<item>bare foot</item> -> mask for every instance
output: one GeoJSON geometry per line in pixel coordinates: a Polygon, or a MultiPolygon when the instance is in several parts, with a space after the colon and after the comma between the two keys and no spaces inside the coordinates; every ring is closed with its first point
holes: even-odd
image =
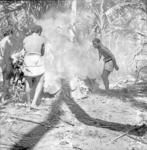
{"type": "Polygon", "coordinates": [[[31,104],[30,109],[39,110],[38,106],[35,104],[31,104]]]}

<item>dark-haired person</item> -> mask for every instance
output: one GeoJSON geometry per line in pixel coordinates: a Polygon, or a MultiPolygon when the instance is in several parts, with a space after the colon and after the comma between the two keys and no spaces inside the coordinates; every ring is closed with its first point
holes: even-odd
{"type": "Polygon", "coordinates": [[[113,70],[115,68],[117,70],[119,70],[119,68],[116,62],[116,60],[114,56],[110,50],[106,47],[104,46],[100,40],[101,39],[96,38],[92,41],[94,48],[96,48],[98,50],[99,54],[99,61],[103,55],[104,59],[104,66],[102,75],[102,79],[106,90],[109,90],[109,80],[108,78],[110,74],[113,70]]]}
{"type": "Polygon", "coordinates": [[[9,29],[4,33],[4,37],[2,41],[1,42],[2,54],[1,52],[2,56],[2,64],[1,64],[3,76],[3,83],[4,89],[3,87],[4,93],[3,91],[2,101],[5,102],[3,101],[7,98],[5,97],[10,97],[9,89],[10,85],[10,81],[14,74],[13,75],[14,71],[13,73],[14,70],[13,65],[12,55],[21,51],[23,47],[23,37],[17,36],[17,34],[13,29],[9,29]]]}
{"type": "Polygon", "coordinates": [[[42,90],[44,79],[44,71],[45,73],[43,58],[42,56],[44,55],[44,48],[45,40],[41,35],[42,31],[42,27],[37,25],[30,29],[31,30],[31,34],[24,39],[23,43],[25,52],[24,61],[24,74],[26,81],[26,87],[27,101],[29,106],[31,106],[31,108],[37,108],[37,101],[39,97],[42,90]],[[31,101],[31,92],[34,88],[35,90],[34,96],[32,102],[31,101]]]}
{"type": "Polygon", "coordinates": [[[4,35],[3,33],[4,38],[1,41],[0,48],[1,46],[1,54],[2,60],[1,64],[3,79],[3,92],[1,100],[3,104],[5,102],[6,98],[9,98],[10,96],[9,90],[10,84],[10,80],[12,73],[12,66],[10,58],[11,49],[12,47],[12,43],[11,39],[13,35],[13,31],[9,29],[10,30],[5,31],[4,35]]]}

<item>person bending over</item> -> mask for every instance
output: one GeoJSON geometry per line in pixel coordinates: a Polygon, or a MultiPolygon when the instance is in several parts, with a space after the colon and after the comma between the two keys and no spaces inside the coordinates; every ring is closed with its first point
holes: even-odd
{"type": "Polygon", "coordinates": [[[104,66],[102,76],[101,76],[106,90],[109,90],[109,79],[108,79],[110,74],[113,70],[115,68],[117,70],[119,70],[119,68],[116,62],[116,60],[114,56],[110,50],[106,47],[104,46],[100,40],[101,39],[96,38],[92,41],[94,48],[96,48],[98,50],[99,54],[99,61],[103,55],[104,59],[104,66]]]}

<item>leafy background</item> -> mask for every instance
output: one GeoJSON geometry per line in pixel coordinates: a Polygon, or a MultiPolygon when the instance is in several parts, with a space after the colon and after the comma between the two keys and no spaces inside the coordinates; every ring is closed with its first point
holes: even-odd
{"type": "MultiPolygon", "coordinates": [[[[43,1],[39,0],[27,1],[13,1],[0,1],[0,12],[1,20],[0,27],[2,32],[0,34],[1,39],[4,31],[8,28],[13,28],[16,30],[20,30],[33,24],[34,22],[42,25],[44,33],[48,40],[51,41],[52,40],[53,49],[56,49],[53,56],[58,55],[58,59],[63,56],[57,52],[68,49],[68,54],[66,53],[64,58],[66,61],[59,68],[58,72],[65,72],[63,70],[67,70],[66,73],[72,74],[76,70],[81,70],[81,67],[77,68],[81,63],[80,61],[82,60],[82,65],[86,63],[86,69],[81,71],[80,74],[85,72],[84,76],[88,75],[92,78],[98,77],[99,79],[102,69],[102,61],[98,62],[98,55],[96,51],[92,48],[91,41],[94,37],[99,37],[106,46],[111,49],[115,56],[120,68],[119,72],[113,72],[113,76],[110,78],[115,81],[116,77],[119,78],[123,77],[127,78],[131,75],[135,75],[136,68],[139,68],[146,65],[146,61],[144,61],[146,54],[147,47],[146,49],[147,26],[146,19],[147,15],[146,10],[147,5],[145,0],[77,0],[53,0],[43,1]],[[75,40],[78,44],[66,42],[71,38],[72,34],[69,34],[69,28],[72,33],[75,40]],[[68,64],[71,56],[76,59],[72,63],[68,64]],[[60,33],[56,33],[58,26],[62,30],[60,33]],[[72,16],[75,12],[75,18],[72,16]],[[63,41],[66,43],[63,46],[63,41]],[[95,72],[95,67],[98,68],[95,72]],[[73,69],[66,69],[68,68],[75,68],[73,69]],[[74,5],[75,2],[78,5],[74,5]],[[52,38],[49,36],[52,35],[52,38]],[[95,65],[88,65],[93,64],[95,65]]],[[[60,65],[62,60],[59,60],[60,65]]],[[[58,63],[55,64],[58,66],[58,63]]]]}

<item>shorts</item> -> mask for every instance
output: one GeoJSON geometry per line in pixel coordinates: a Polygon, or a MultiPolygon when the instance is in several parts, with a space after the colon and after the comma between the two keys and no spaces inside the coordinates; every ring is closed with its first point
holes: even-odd
{"type": "Polygon", "coordinates": [[[44,64],[42,56],[38,55],[30,54],[32,55],[26,55],[24,58],[24,69],[23,67],[24,76],[34,77],[37,76],[44,74],[45,71],[44,64]]]}
{"type": "Polygon", "coordinates": [[[112,72],[114,69],[113,61],[111,60],[107,62],[105,62],[104,66],[104,70],[106,70],[112,72]]]}

